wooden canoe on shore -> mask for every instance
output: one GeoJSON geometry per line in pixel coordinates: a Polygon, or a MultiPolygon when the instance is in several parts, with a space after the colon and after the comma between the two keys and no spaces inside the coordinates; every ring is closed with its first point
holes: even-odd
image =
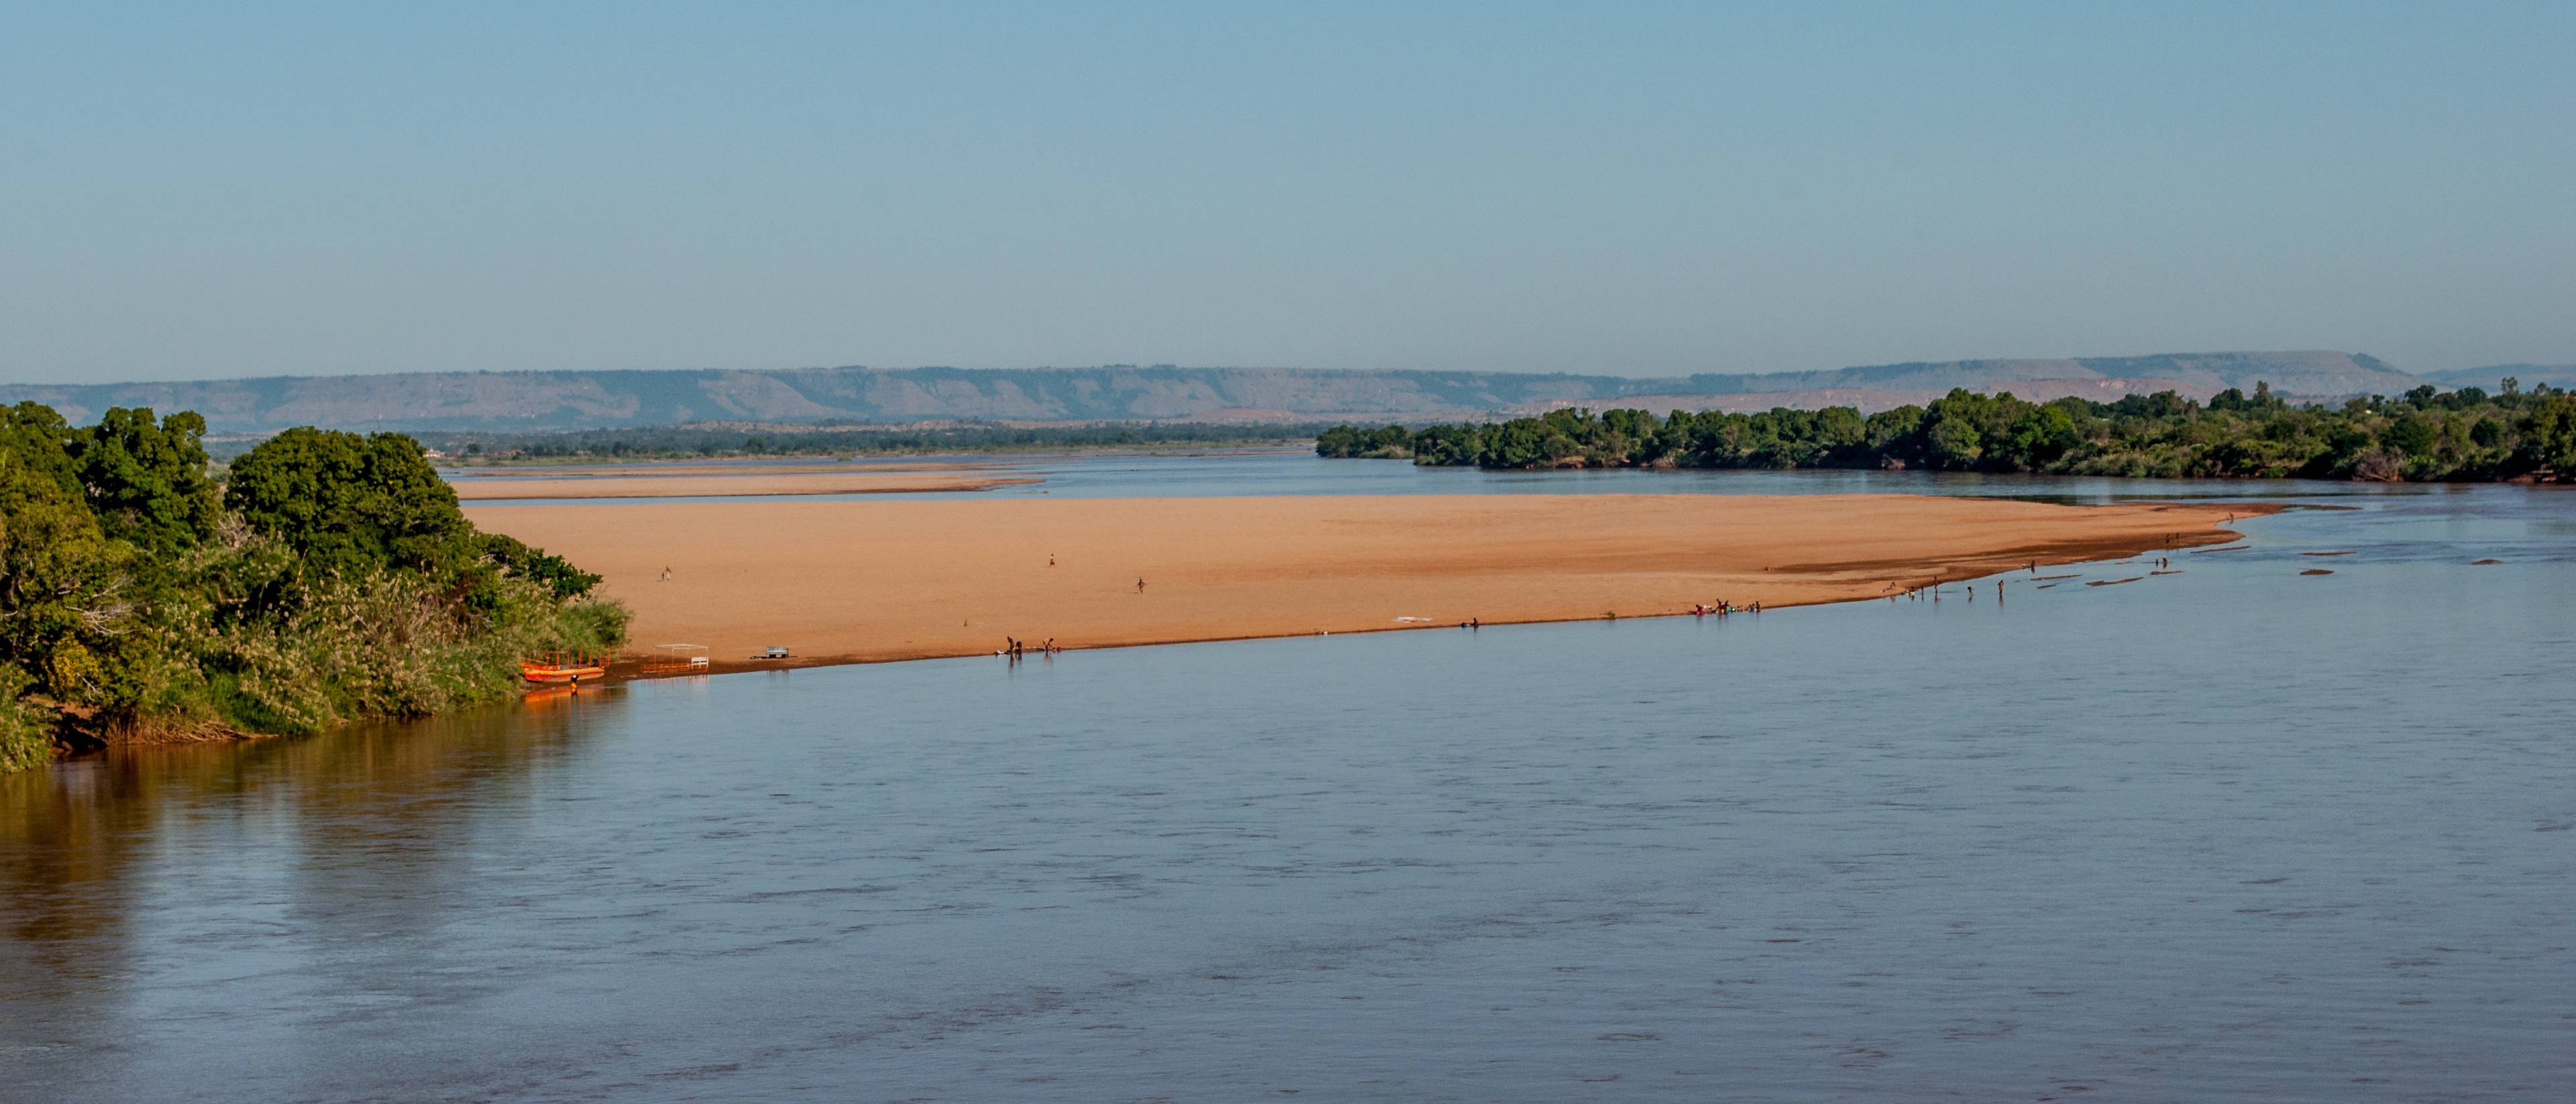
{"type": "Polygon", "coordinates": [[[539,684],[576,684],[582,681],[603,678],[607,672],[604,662],[592,657],[570,657],[556,656],[544,660],[524,659],[521,663],[522,677],[529,682],[539,684]]]}

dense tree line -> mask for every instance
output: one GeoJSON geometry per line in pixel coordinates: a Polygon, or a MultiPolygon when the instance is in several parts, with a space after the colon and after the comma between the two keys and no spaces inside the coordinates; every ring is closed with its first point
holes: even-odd
{"type": "Polygon", "coordinates": [[[520,655],[553,648],[604,648],[622,641],[624,610],[586,597],[598,578],[506,536],[477,532],[411,438],[292,429],[239,456],[223,484],[211,477],[198,414],[111,409],[96,426],[71,426],[52,408],[27,402],[0,410],[0,770],[44,762],[60,742],[228,731],[306,733],[346,718],[423,713],[510,692],[520,655]]]}
{"type": "Polygon", "coordinates": [[[431,447],[468,462],[490,460],[539,460],[660,459],[729,456],[833,456],[1122,448],[1214,447],[1290,443],[1309,439],[1323,424],[1138,423],[1050,426],[1016,426],[976,423],[891,428],[825,422],[761,429],[691,425],[523,434],[471,433],[421,433],[420,438],[431,447]]]}
{"type": "Polygon", "coordinates": [[[2287,404],[2260,384],[2251,396],[2231,388],[2203,404],[2166,392],[2101,403],[2073,397],[2042,403],[1957,389],[1926,406],[1906,406],[1865,416],[1853,408],[1777,409],[1754,414],[1674,412],[1660,419],[1643,410],[1563,410],[1496,423],[1370,428],[1342,425],[1318,435],[1317,453],[1327,457],[1411,458],[1416,464],[1514,469],[1555,467],[1870,468],[2170,477],[2426,480],[2576,479],[2576,394],[2543,386],[2523,392],[2509,379],[2500,395],[2469,387],[2446,393],[2428,385],[2394,398],[2373,395],[2334,407],[2287,404]]]}

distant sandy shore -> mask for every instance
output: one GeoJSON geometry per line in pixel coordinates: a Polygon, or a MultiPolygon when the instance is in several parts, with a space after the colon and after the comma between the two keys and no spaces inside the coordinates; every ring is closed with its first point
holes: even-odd
{"type": "Polygon", "coordinates": [[[802,662],[862,662],[992,653],[1007,636],[1080,648],[1429,627],[1664,615],[1723,600],[1776,607],[1880,597],[1894,589],[2021,568],[2237,540],[2221,520],[2264,511],[2241,504],[2074,507],[2005,500],[1913,496],[1499,495],[1487,496],[1317,497],[610,504],[470,508],[473,522],[551,550],[607,577],[602,589],[635,610],[634,645],[705,644],[724,667],[768,645],[787,645],[802,662]]]}
{"type": "Polygon", "coordinates": [[[849,461],[819,460],[807,462],[746,462],[724,463],[653,461],[625,463],[471,467],[452,470],[466,480],[597,478],[601,477],[762,476],[797,474],[869,474],[935,471],[939,472],[984,471],[1020,465],[1023,461],[975,460],[849,461]]]}
{"type": "Polygon", "coordinates": [[[460,500],[719,497],[979,491],[996,487],[1041,482],[1038,478],[958,473],[883,473],[863,472],[701,475],[611,475],[540,478],[519,477],[455,482],[454,487],[460,500]]]}

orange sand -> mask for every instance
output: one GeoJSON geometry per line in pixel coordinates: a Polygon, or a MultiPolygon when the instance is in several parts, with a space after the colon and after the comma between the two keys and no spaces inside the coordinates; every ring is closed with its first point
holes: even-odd
{"type": "Polygon", "coordinates": [[[701,475],[732,476],[762,476],[788,474],[867,474],[936,471],[981,471],[1017,465],[1022,461],[883,461],[849,462],[822,460],[805,463],[705,463],[650,461],[636,463],[541,465],[518,467],[475,467],[462,469],[461,475],[473,479],[550,479],[617,476],[658,477],[701,475]]]}
{"type": "Polygon", "coordinates": [[[805,662],[858,662],[992,653],[1009,636],[1077,648],[1422,627],[1673,614],[1722,600],[1774,607],[1876,597],[1938,577],[1956,580],[2025,566],[2128,556],[2150,549],[2231,542],[2221,518],[2252,513],[2244,504],[2077,507],[1988,499],[1892,496],[1492,496],[683,503],[472,508],[473,522],[556,552],[606,576],[603,592],[632,606],[636,650],[677,642],[708,644],[720,665],[783,644],[805,662]]]}
{"type": "Polygon", "coordinates": [[[677,476],[661,475],[628,475],[464,481],[453,485],[461,501],[540,498],[619,498],[710,497],[977,491],[1000,486],[1040,482],[1036,478],[954,474],[881,474],[845,472],[829,474],[759,474],[677,476]]]}

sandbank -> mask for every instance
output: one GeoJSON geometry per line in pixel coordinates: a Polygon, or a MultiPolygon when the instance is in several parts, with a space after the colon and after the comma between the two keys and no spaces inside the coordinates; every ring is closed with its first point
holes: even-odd
{"type": "Polygon", "coordinates": [[[868,459],[851,461],[821,460],[794,462],[732,462],[652,461],[625,463],[544,464],[510,467],[469,467],[455,470],[457,475],[468,480],[581,478],[585,477],[760,476],[788,474],[866,474],[937,471],[941,472],[982,471],[1021,465],[1021,461],[962,460],[890,461],[868,459]]]}
{"type": "Polygon", "coordinates": [[[473,522],[564,555],[605,577],[602,591],[632,607],[637,652],[665,643],[707,644],[721,669],[773,644],[791,647],[800,663],[865,662],[992,653],[1008,636],[1072,649],[1409,628],[1665,615],[1720,601],[1777,607],[1878,597],[1929,581],[2237,540],[2220,519],[2263,512],[2240,503],[2079,507],[1993,499],[1862,495],[1466,495],[1461,496],[813,501],[506,506],[468,509],[473,522]]]}
{"type": "Polygon", "coordinates": [[[630,475],[472,480],[452,484],[461,501],[548,499],[783,496],[846,494],[885,494],[980,491],[997,487],[1041,482],[1036,478],[953,473],[908,473],[837,472],[816,473],[713,475],[630,475]]]}

